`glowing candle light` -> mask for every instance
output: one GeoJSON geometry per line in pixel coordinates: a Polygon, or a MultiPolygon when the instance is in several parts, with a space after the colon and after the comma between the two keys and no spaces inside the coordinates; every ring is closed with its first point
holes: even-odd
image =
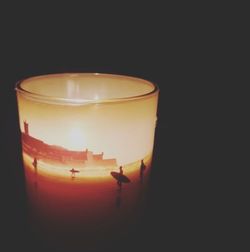
{"type": "Polygon", "coordinates": [[[150,171],[154,139],[158,94],[157,86],[148,81],[137,78],[125,76],[104,74],[80,74],[58,74],[33,77],[20,82],[16,85],[24,164],[27,187],[33,209],[44,220],[72,223],[76,223],[90,227],[94,227],[93,223],[98,220],[105,219],[108,223],[117,218],[117,209],[119,208],[119,219],[122,215],[127,216],[128,209],[133,209],[137,204],[138,199],[145,188],[145,183],[150,171]]]}

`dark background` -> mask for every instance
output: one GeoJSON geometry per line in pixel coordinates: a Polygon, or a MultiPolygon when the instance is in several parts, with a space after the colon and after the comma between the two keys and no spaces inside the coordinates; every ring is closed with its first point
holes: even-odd
{"type": "MultiPolygon", "coordinates": [[[[1,207],[3,220],[1,226],[4,230],[3,243],[11,248],[18,247],[27,251],[42,248],[31,235],[26,219],[26,203],[24,177],[22,167],[17,107],[14,87],[16,82],[24,78],[42,74],[66,72],[93,72],[123,74],[140,77],[154,82],[160,87],[160,94],[155,142],[151,187],[147,209],[144,215],[143,224],[139,230],[131,231],[130,239],[126,237],[128,244],[133,243],[134,249],[146,249],[157,251],[161,249],[173,251],[183,248],[201,249],[207,246],[207,238],[206,221],[211,217],[202,215],[204,206],[201,200],[205,196],[197,192],[203,178],[199,176],[199,171],[193,167],[207,165],[201,158],[201,152],[192,148],[199,145],[203,137],[200,126],[203,122],[201,115],[203,111],[197,104],[197,99],[202,100],[206,91],[199,84],[208,82],[204,72],[208,64],[201,59],[213,51],[206,43],[210,39],[206,32],[210,29],[206,22],[200,23],[201,17],[204,13],[202,7],[199,15],[193,15],[192,6],[183,5],[175,6],[168,5],[164,7],[155,5],[133,7],[117,6],[106,13],[106,9],[99,5],[80,9],[67,7],[63,10],[57,6],[44,13],[38,6],[36,11],[19,12],[17,6],[9,12],[9,16],[2,20],[3,26],[1,40],[0,70],[1,148],[1,185],[3,194],[1,207]],[[193,116],[193,109],[198,110],[198,115],[193,116]],[[193,135],[195,130],[199,137],[193,135]]],[[[114,251],[123,251],[122,247],[114,248],[114,251]]]]}

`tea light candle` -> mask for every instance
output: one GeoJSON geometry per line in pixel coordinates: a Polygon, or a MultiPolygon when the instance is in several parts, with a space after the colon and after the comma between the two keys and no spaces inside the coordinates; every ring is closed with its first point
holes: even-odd
{"type": "Polygon", "coordinates": [[[92,223],[103,218],[111,220],[115,215],[118,208],[127,215],[127,210],[135,206],[145,185],[150,170],[153,148],[158,96],[159,91],[156,85],[148,81],[134,77],[106,74],[78,73],[74,74],[67,73],[39,76],[26,79],[16,85],[24,166],[28,191],[32,207],[37,214],[50,222],[55,220],[72,223],[92,223]]]}

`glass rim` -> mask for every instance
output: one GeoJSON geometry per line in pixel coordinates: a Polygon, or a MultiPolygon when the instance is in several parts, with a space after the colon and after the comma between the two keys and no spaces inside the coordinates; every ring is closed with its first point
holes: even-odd
{"type": "Polygon", "coordinates": [[[15,86],[15,91],[20,93],[27,97],[40,102],[47,103],[80,105],[92,103],[91,104],[107,103],[118,102],[122,102],[135,100],[144,99],[155,95],[159,92],[159,88],[157,84],[151,81],[138,77],[131,76],[127,75],[117,74],[104,73],[90,72],[67,72],[63,73],[56,73],[40,75],[25,78],[17,82],[15,86]],[[40,78],[45,78],[65,76],[77,76],[75,75],[92,76],[100,76],[114,78],[128,79],[143,83],[152,86],[152,91],[147,92],[140,95],[112,98],[101,99],[97,99],[71,98],[52,96],[45,95],[29,91],[22,87],[23,83],[28,80],[34,80],[40,78]]]}

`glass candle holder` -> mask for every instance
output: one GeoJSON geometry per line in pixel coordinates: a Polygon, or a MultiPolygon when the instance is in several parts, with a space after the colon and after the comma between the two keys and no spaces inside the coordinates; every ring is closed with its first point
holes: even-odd
{"type": "Polygon", "coordinates": [[[151,167],[156,119],[158,96],[159,91],[156,85],[146,80],[127,76],[91,73],[63,74],[54,74],[28,78],[20,82],[16,86],[22,146],[22,150],[27,189],[33,218],[33,222],[39,223],[39,228],[55,233],[65,231],[66,238],[74,230],[81,230],[80,235],[84,237],[94,237],[98,231],[102,232],[99,236],[105,236],[105,230],[117,230],[116,227],[127,224],[139,210],[139,205],[143,200],[151,167]]]}

